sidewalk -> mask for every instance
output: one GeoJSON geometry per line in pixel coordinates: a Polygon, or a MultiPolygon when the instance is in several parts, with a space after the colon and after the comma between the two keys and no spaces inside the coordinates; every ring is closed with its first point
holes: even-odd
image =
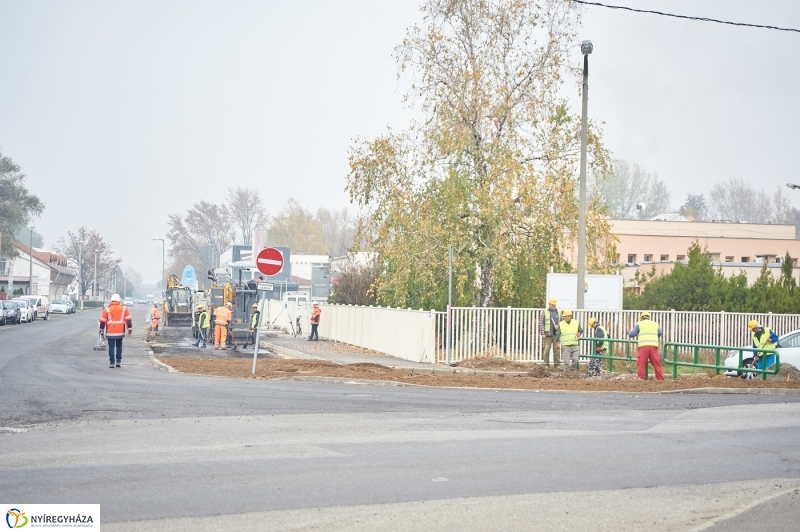
{"type": "Polygon", "coordinates": [[[445,365],[414,362],[394,357],[377,352],[329,340],[308,341],[306,337],[294,337],[289,334],[277,331],[262,331],[260,341],[261,347],[271,350],[287,358],[325,360],[345,365],[350,364],[368,363],[377,364],[394,369],[411,371],[422,374],[446,374],[512,376],[525,376],[528,372],[516,370],[501,371],[479,370],[467,368],[449,367],[445,365]]]}

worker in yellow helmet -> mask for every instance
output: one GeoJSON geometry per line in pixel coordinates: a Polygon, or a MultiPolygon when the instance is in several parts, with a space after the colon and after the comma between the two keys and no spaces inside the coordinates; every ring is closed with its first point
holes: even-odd
{"type": "Polygon", "coordinates": [[[649,311],[645,311],[640,314],[640,319],[636,326],[629,333],[629,337],[637,339],[638,346],[637,353],[638,375],[641,380],[645,379],[648,360],[653,366],[657,380],[664,380],[663,375],[658,348],[659,344],[659,340],[663,333],[661,327],[655,321],[651,320],[649,311]]]}
{"type": "MultiPolygon", "coordinates": [[[[765,327],[756,320],[752,320],[748,323],[748,327],[751,331],[752,347],[758,349],[773,350],[777,347],[779,336],[768,327],[765,327]]],[[[775,354],[756,353],[753,362],[760,369],[765,369],[774,364],[775,354]]]]}
{"type": "Polygon", "coordinates": [[[198,316],[197,320],[198,332],[197,340],[194,345],[196,347],[200,347],[199,345],[202,340],[202,348],[206,348],[207,346],[208,335],[210,327],[209,316],[208,312],[205,310],[203,305],[198,305],[197,308],[198,316]]]}
{"type": "Polygon", "coordinates": [[[545,367],[550,367],[550,351],[553,350],[553,364],[557,369],[560,365],[560,350],[556,347],[558,343],[559,325],[560,320],[559,313],[556,306],[558,301],[554,298],[550,298],[548,302],[548,307],[541,315],[539,321],[539,331],[542,343],[542,359],[545,367]]]}
{"type": "MultiPolygon", "coordinates": [[[[608,339],[608,334],[604,327],[600,325],[598,319],[593,317],[589,319],[588,324],[589,328],[593,331],[593,338],[608,339]]],[[[589,377],[602,375],[602,365],[603,359],[597,358],[592,358],[589,363],[587,375],[589,377]]],[[[608,352],[608,342],[604,340],[594,342],[594,351],[596,355],[607,356],[608,352]]]]}
{"type": "Polygon", "coordinates": [[[577,320],[573,320],[573,315],[571,310],[564,310],[562,313],[562,319],[559,324],[559,334],[557,347],[561,349],[561,353],[563,357],[564,371],[568,371],[574,367],[577,367],[579,354],[579,339],[584,332],[577,320]]]}

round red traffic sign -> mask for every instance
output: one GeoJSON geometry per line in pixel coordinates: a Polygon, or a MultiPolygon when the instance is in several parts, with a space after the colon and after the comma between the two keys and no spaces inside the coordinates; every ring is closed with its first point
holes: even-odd
{"type": "Polygon", "coordinates": [[[266,248],[259,252],[256,259],[256,265],[258,269],[263,275],[270,276],[274,275],[280,272],[283,268],[284,260],[282,253],[278,250],[274,248],[266,248]]]}

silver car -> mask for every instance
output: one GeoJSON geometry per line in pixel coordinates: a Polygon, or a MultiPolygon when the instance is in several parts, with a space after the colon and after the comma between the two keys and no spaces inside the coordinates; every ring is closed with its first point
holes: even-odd
{"type": "MultiPolygon", "coordinates": [[[[783,335],[779,337],[777,350],[781,366],[787,363],[796,368],[800,368],[800,329],[798,329],[783,335]]],[[[724,375],[731,376],[740,376],[746,378],[758,378],[762,374],[737,371],[739,368],[739,351],[733,350],[729,352],[725,362],[726,367],[736,369],[726,371],[724,375]]],[[[742,354],[742,367],[746,367],[753,362],[753,353],[745,350],[742,354]]],[[[743,346],[750,348],[753,345],[743,346]]]]}

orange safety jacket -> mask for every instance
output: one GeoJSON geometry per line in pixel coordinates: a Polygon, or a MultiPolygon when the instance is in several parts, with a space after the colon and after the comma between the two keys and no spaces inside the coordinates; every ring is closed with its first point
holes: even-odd
{"type": "Polygon", "coordinates": [[[214,313],[215,321],[216,325],[227,325],[231,318],[231,311],[223,306],[215,308],[214,313]]]}
{"type": "Polygon", "coordinates": [[[315,307],[312,311],[310,319],[311,324],[319,324],[320,322],[321,309],[319,307],[315,307]]]}
{"type": "Polygon", "coordinates": [[[158,308],[154,307],[151,311],[151,321],[156,323],[157,324],[160,320],[160,312],[158,308]]]}
{"type": "Polygon", "coordinates": [[[105,336],[108,338],[124,338],[126,325],[128,332],[132,332],[132,319],[130,311],[127,307],[116,301],[112,301],[107,308],[103,309],[100,319],[100,329],[106,331],[105,336]]]}

